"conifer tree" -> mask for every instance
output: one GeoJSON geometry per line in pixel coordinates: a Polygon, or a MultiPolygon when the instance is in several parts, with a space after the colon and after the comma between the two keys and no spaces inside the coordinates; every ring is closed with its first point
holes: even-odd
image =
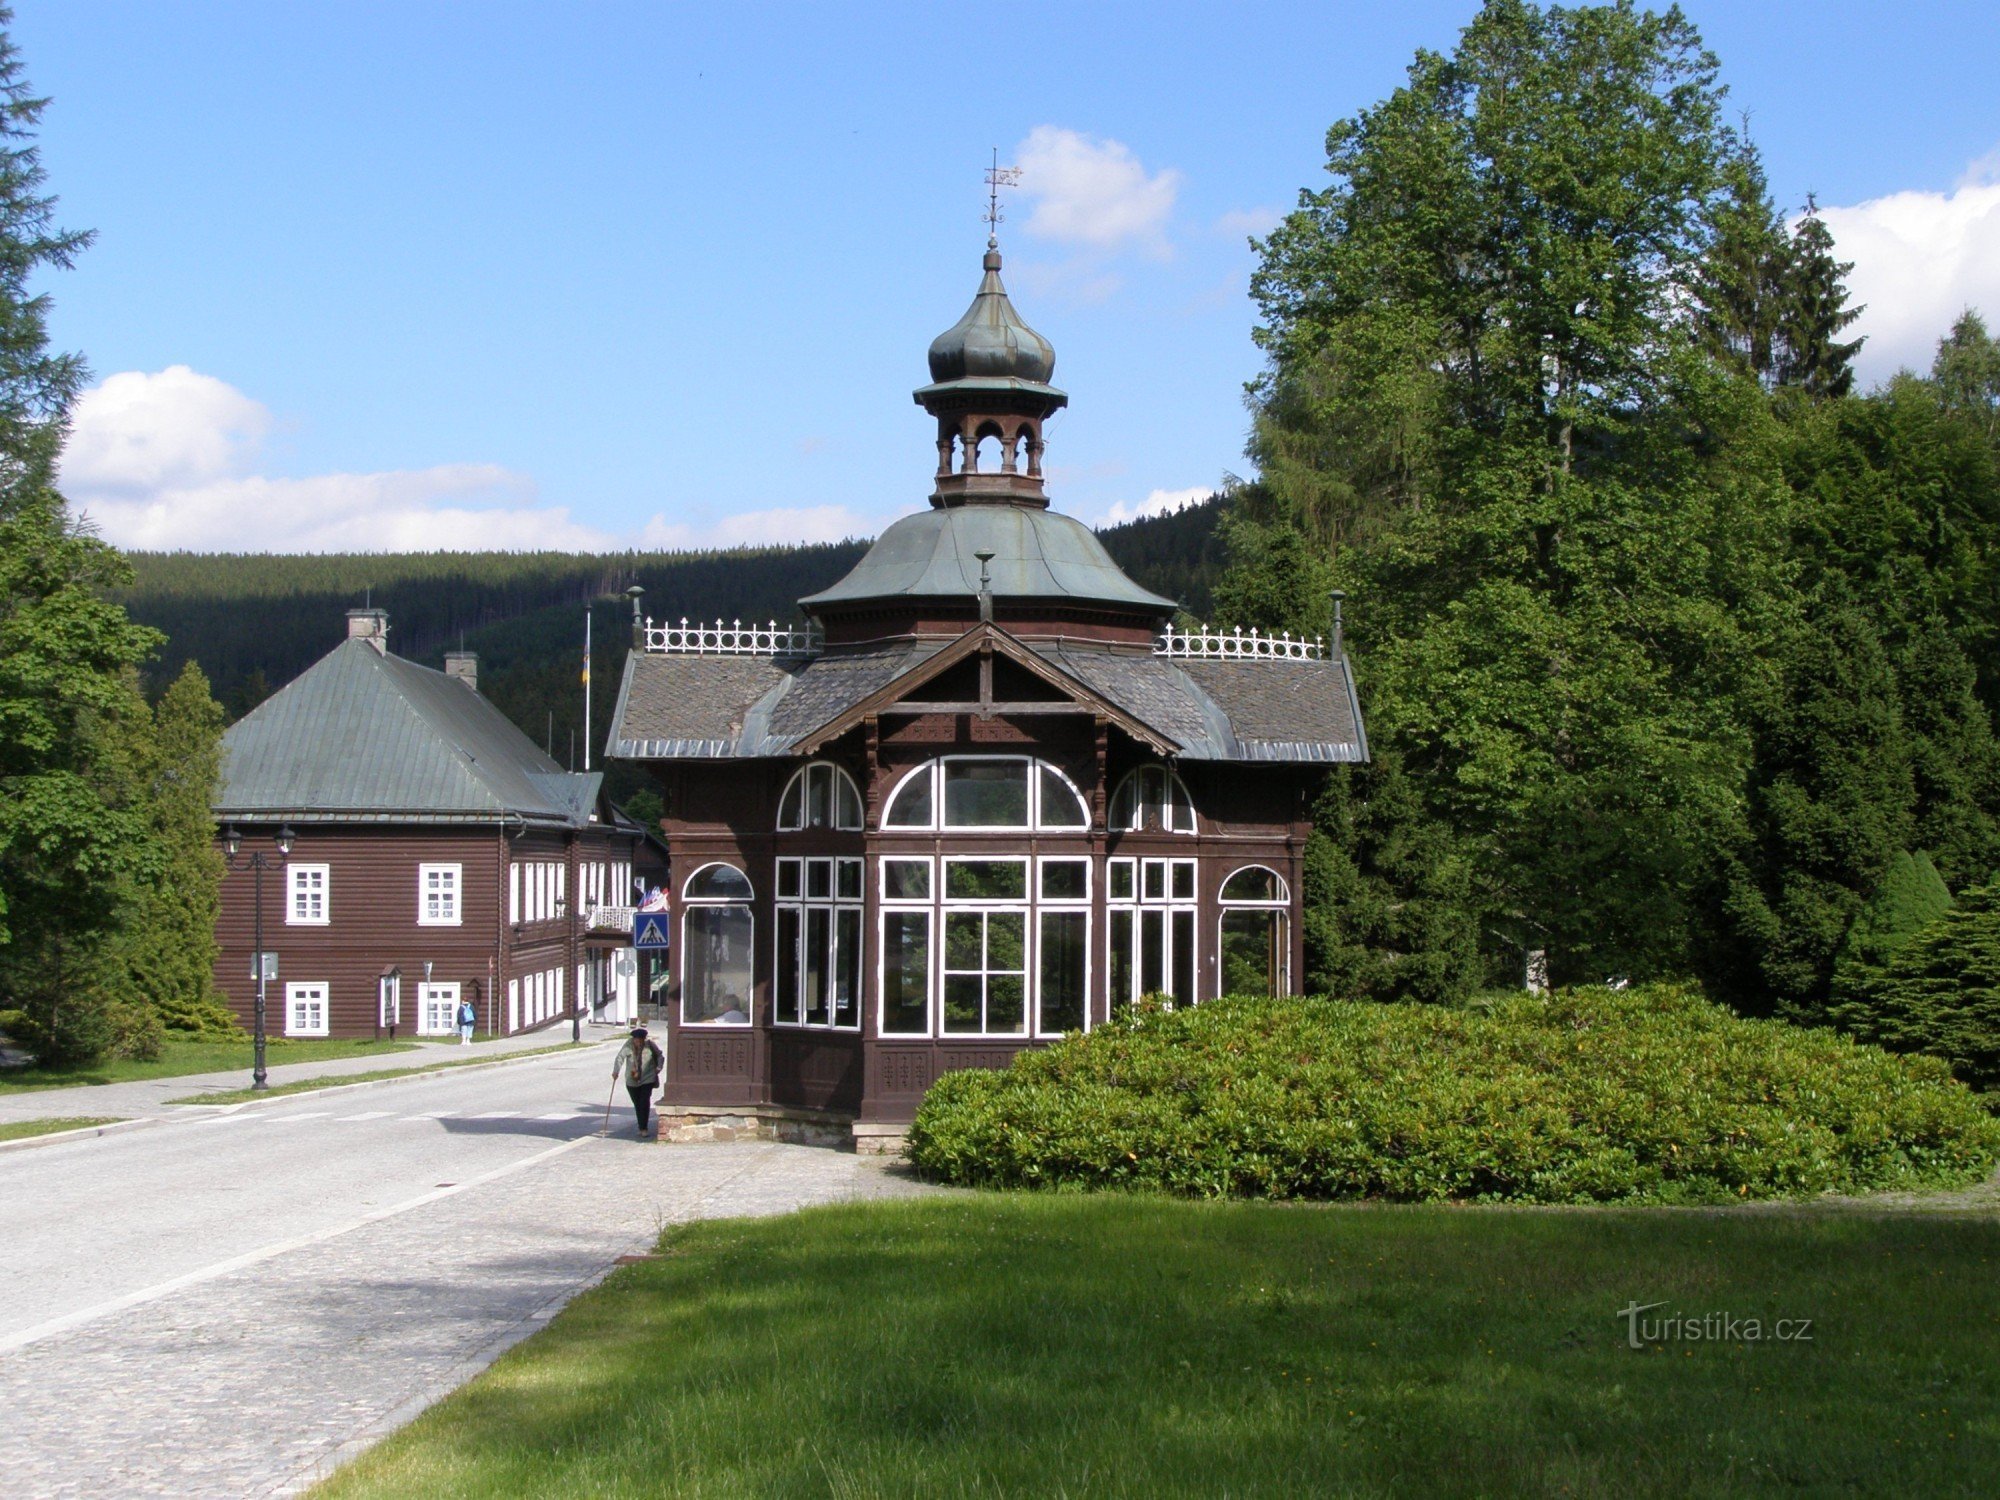
{"type": "MultiPolygon", "coordinates": [[[[0,1009],[19,1008],[32,1046],[50,1061],[88,1057],[107,1040],[106,999],[94,986],[105,936],[118,920],[114,897],[122,881],[146,870],[153,854],[147,821],[121,794],[117,745],[133,701],[127,675],[158,638],[130,622],[103,594],[131,577],[118,555],[78,526],[54,488],[54,471],[70,406],[86,374],[80,358],[47,348],[47,297],[29,293],[29,280],[44,267],[67,267],[90,237],[56,228],[33,137],[46,102],[31,93],[12,39],[0,30],[0,1009]]],[[[0,28],[12,18],[0,8],[0,28]]]]}
{"type": "Polygon", "coordinates": [[[1865,309],[1847,306],[1845,279],[1853,264],[1835,259],[1832,236],[1819,215],[1815,201],[1809,195],[1806,211],[1793,233],[1789,258],[1778,383],[1801,390],[1814,399],[1849,395],[1854,381],[1852,362],[1864,339],[1843,340],[1839,337],[1865,309]]]}
{"type": "Polygon", "coordinates": [[[1985,1089],[2000,1083],[2000,885],[1985,885],[1962,894],[1956,905],[1907,942],[1893,957],[1869,996],[1865,1011],[1855,1008],[1856,1031],[1863,1038],[1894,1050],[1920,1052],[1946,1059],[1961,1079],[1985,1089]]]}
{"type": "Polygon", "coordinates": [[[126,903],[130,915],[116,939],[115,989],[120,1001],[143,1006],[168,1033],[214,1038],[240,1036],[240,1027],[216,993],[214,982],[223,864],[216,846],[212,807],[221,772],[223,713],[197,663],[189,662],[151,711],[142,767],[144,809],[162,857],[151,879],[131,881],[126,903]]]}
{"type": "Polygon", "coordinates": [[[1790,287],[1792,240],[1771,198],[1759,153],[1747,143],[1723,164],[1724,194],[1710,213],[1712,240],[1701,262],[1699,327],[1704,346],[1719,358],[1757,379],[1767,390],[1775,384],[1784,352],[1780,344],[1790,287]]]}

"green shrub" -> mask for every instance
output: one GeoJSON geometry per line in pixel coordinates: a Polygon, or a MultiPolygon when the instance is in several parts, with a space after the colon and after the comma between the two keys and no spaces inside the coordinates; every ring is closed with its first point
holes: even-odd
{"type": "Polygon", "coordinates": [[[1591,989],[1512,998],[1481,1012],[1412,1004],[1231,998],[1176,1012],[1140,1014],[1017,1058],[1007,1070],[947,1073],[928,1093],[909,1132],[909,1156],[926,1175],[964,1185],[1057,1188],[1135,1187],[1184,1195],[1324,1199],[1709,1202],[1742,1198],[1964,1184],[1989,1170],[2000,1153],[2000,1125],[1936,1060],[1896,1057],[1829,1032],[1739,1018],[1684,986],[1658,985],[1619,992],[1591,989]]]}

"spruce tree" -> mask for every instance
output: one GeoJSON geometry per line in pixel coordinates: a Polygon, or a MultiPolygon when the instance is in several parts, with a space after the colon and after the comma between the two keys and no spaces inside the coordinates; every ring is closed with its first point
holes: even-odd
{"type": "Polygon", "coordinates": [[[56,228],[33,135],[46,103],[30,90],[13,40],[0,29],[0,1009],[19,1009],[28,1041],[48,1061],[92,1056],[109,1040],[108,1000],[99,987],[103,939],[119,919],[115,898],[122,882],[150,868],[154,853],[146,818],[122,796],[118,746],[133,707],[127,675],[157,641],[103,595],[131,578],[121,558],[74,522],[53,483],[68,410],[86,375],[80,357],[48,350],[46,296],[30,294],[29,280],[46,267],[67,267],[90,237],[56,228]]]}
{"type": "Polygon", "coordinates": [[[212,807],[221,772],[223,713],[198,665],[190,660],[151,712],[141,766],[143,806],[162,858],[150,878],[129,882],[125,904],[129,916],[115,940],[115,992],[121,1003],[140,1006],[168,1033],[217,1039],[238,1036],[242,1031],[214,988],[214,971],[219,949],[216,933],[223,867],[216,845],[212,807]]]}
{"type": "Polygon", "coordinates": [[[1894,955],[1869,999],[1866,1023],[1857,1030],[1867,1039],[1894,1050],[1920,1052],[1947,1059],[1959,1077],[1983,1089],[2000,1084],[2000,885],[1986,885],[1961,894],[1957,904],[1909,941],[1894,955]]]}
{"type": "Polygon", "coordinates": [[[1783,352],[1780,341],[1790,287],[1792,240],[1770,196],[1759,153],[1746,142],[1724,165],[1725,193],[1710,211],[1712,240],[1700,264],[1698,324],[1704,346],[1727,364],[1755,378],[1768,390],[1776,381],[1783,352]]]}
{"type": "Polygon", "coordinates": [[[1927,854],[1901,850],[1854,919],[1837,955],[1831,986],[1828,1019],[1842,1029],[1872,1040],[1877,1034],[1877,1000],[1890,963],[1910,941],[1951,909],[1952,896],[1927,854]]]}
{"type": "Polygon", "coordinates": [[[1835,258],[1833,240],[1809,195],[1806,212],[1792,234],[1781,336],[1783,346],[1778,372],[1780,385],[1798,389],[1815,398],[1840,397],[1850,393],[1854,379],[1852,361],[1865,339],[1841,340],[1839,336],[1857,319],[1863,307],[1848,307],[1845,280],[1853,265],[1835,258]]]}

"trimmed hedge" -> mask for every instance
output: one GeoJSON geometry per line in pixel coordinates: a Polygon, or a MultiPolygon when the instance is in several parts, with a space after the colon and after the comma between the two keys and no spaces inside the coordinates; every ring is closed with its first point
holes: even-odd
{"type": "Polygon", "coordinates": [[[926,1095],[907,1138],[910,1158],[926,1176],[963,1185],[1027,1188],[1137,1188],[1201,1197],[1456,1199],[1538,1202],[1713,1202],[1819,1193],[1959,1186],[1982,1177],[2000,1157],[2000,1123],[1934,1059],[1895,1056],[1825,1031],[1739,1018],[1684,986],[1654,985],[1617,992],[1599,988],[1506,999],[1483,1013],[1412,1004],[1231,998],[1176,1012],[1142,1012],[1015,1059],[1007,1070],[947,1073],[926,1095]]]}

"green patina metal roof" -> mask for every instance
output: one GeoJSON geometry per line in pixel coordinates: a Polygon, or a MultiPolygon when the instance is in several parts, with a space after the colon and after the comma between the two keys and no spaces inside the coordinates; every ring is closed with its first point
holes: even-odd
{"type": "Polygon", "coordinates": [[[876,600],[977,598],[981,573],[978,552],[991,551],[991,592],[997,600],[1051,600],[1119,606],[1165,617],[1178,607],[1175,602],[1141,588],[1121,571],[1089,527],[1061,513],[1016,505],[972,504],[932,509],[905,517],[891,525],[845,577],[828,589],[799,601],[806,610],[876,600]]]}
{"type": "Polygon", "coordinates": [[[1067,396],[1050,386],[1056,356],[1049,341],[1026,324],[1011,304],[1000,278],[1001,256],[990,246],[984,258],[984,276],[972,303],[960,320],[931,343],[928,358],[933,384],[915,393],[918,400],[960,387],[969,391],[1024,390],[1053,399],[1053,405],[1064,405],[1067,396]]]}
{"type": "Polygon", "coordinates": [[[486,700],[463,683],[350,638],[226,731],[223,779],[215,805],[218,816],[237,819],[286,817],[296,821],[501,821],[511,819],[576,827],[590,822],[602,775],[566,772],[486,700]]]}

